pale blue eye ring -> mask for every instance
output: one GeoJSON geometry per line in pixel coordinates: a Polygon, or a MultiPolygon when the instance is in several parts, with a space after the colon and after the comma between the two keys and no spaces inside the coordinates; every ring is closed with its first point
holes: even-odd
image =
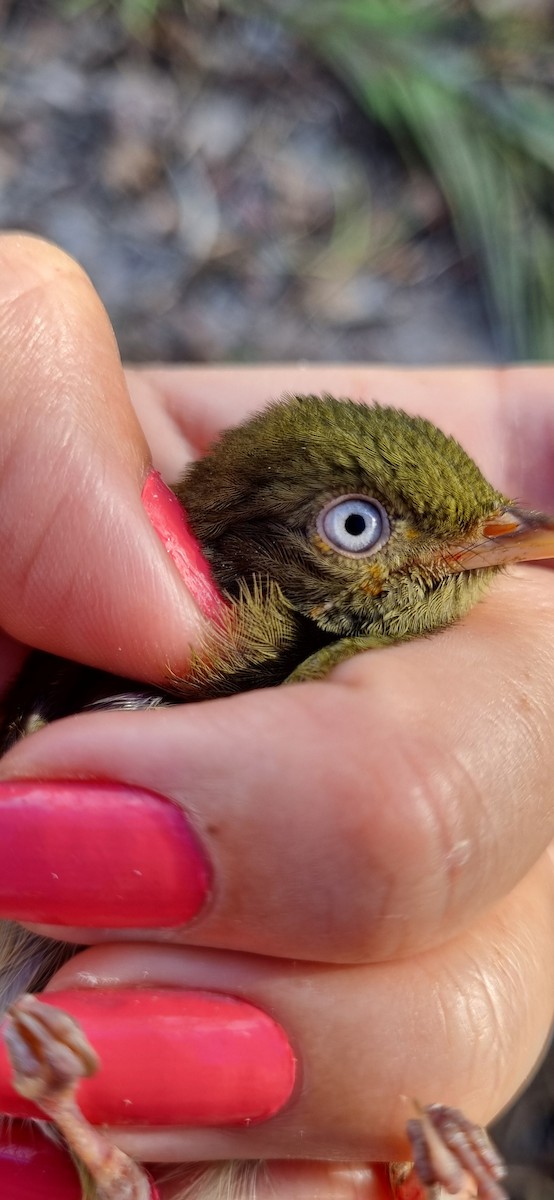
{"type": "Polygon", "coordinates": [[[372,554],[384,545],[390,534],[390,524],[385,510],[377,500],[361,495],[346,495],[333,500],[322,510],[317,519],[317,532],[327,544],[341,554],[355,557],[372,554]]]}

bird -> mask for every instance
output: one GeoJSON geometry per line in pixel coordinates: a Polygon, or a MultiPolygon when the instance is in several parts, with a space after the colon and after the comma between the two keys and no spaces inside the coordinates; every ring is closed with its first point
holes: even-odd
{"type": "Polygon", "coordinates": [[[220,617],[196,652],[186,679],[168,674],[164,688],[141,689],[138,685],[39,651],[31,655],[4,707],[0,751],[48,721],[91,706],[136,707],[205,699],[290,681],[323,678],[335,664],[361,651],[433,633],[463,617],[486,591],[494,575],[511,562],[554,554],[554,530],[550,517],[521,509],[490,485],[461,445],[427,420],[377,403],[366,405],[328,395],[294,395],[272,404],[240,425],[226,430],[207,454],[192,464],[173,488],[226,602],[220,617]]]}
{"type": "MultiPolygon", "coordinates": [[[[495,576],[513,562],[554,557],[554,518],[524,508],[492,486],[460,444],[428,420],[379,403],[365,404],[327,395],[286,395],[237,426],[225,430],[206,455],[190,465],[174,489],[223,598],[222,610],[193,656],[186,678],[169,673],[162,687],[148,687],[39,652],[32,652],[4,707],[0,750],[50,721],[73,712],[97,708],[138,708],[207,700],[252,689],[321,680],[352,655],[435,633],[466,616],[487,591],[495,576]]],[[[60,960],[76,948],[52,946],[6,922],[0,924],[0,1012],[18,993],[39,990],[60,960]]]]}
{"type": "Polygon", "coordinates": [[[549,516],[522,510],[489,484],[464,449],[429,421],[394,408],[308,394],[274,404],[242,425],[228,430],[208,455],[193,464],[175,490],[221,589],[231,599],[232,611],[222,639],[196,661],[196,675],[210,694],[323,676],[338,662],[364,650],[432,633],[463,617],[487,589],[494,575],[510,562],[553,555],[554,527],[549,516]]]}

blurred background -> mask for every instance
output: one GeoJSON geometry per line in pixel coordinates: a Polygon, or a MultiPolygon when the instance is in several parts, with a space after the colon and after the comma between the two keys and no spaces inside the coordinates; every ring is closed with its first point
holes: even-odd
{"type": "MultiPolygon", "coordinates": [[[[131,360],[260,362],[292,359],[389,361],[408,364],[554,359],[554,4],[547,0],[0,0],[0,227],[21,227],[53,239],[83,263],[108,308],[124,357],[131,360]]],[[[511,1162],[511,1195],[529,1200],[554,1200],[554,1062],[549,1061],[528,1091],[493,1131],[511,1162]]]]}
{"type": "Polygon", "coordinates": [[[434,363],[552,357],[554,299],[554,43],[553,4],[542,0],[0,0],[0,226],[19,225],[54,239],[83,262],[110,311],[124,356],[132,359],[261,361],[304,358],[434,363]]]}

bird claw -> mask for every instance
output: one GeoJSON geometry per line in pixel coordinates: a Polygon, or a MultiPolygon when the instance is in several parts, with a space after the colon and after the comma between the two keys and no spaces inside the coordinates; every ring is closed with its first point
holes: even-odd
{"type": "Polygon", "coordinates": [[[8,1021],[4,1031],[4,1039],[15,1074],[14,1086],[18,1093],[44,1108],[58,1105],[73,1094],[78,1079],[94,1074],[100,1065],[97,1057],[77,1023],[60,1009],[42,1003],[28,993],[20,997],[8,1011],[8,1021]]]}
{"type": "Polygon", "coordinates": [[[83,1031],[75,1020],[63,1011],[43,1002],[33,995],[25,993],[8,1010],[3,1035],[14,1072],[14,1086],[18,1093],[33,1101],[62,1134],[71,1152],[87,1169],[95,1184],[97,1200],[154,1200],[156,1194],[146,1174],[138,1164],[113,1145],[107,1136],[92,1126],[83,1115],[76,1101],[76,1092],[80,1080],[95,1073],[100,1064],[83,1031]]]}
{"type": "Polygon", "coordinates": [[[508,1200],[507,1193],[500,1183],[506,1174],[505,1164],[491,1143],[484,1129],[470,1121],[459,1110],[438,1104],[422,1107],[416,1103],[418,1117],[407,1122],[407,1133],[413,1149],[413,1164],[393,1164],[391,1170],[392,1189],[397,1200],[416,1200],[418,1185],[423,1185],[432,1195],[439,1194],[441,1189],[462,1200],[508,1200]]]}

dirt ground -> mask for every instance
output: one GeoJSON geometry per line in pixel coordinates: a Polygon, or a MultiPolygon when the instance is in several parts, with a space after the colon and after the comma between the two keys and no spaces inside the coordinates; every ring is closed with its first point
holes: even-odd
{"type": "Polygon", "coordinates": [[[475,265],[461,259],[450,232],[442,196],[428,176],[404,170],[388,140],[361,116],[342,90],[275,26],[266,21],[210,20],[208,4],[197,22],[166,16],[146,46],[128,37],[110,15],[62,19],[54,3],[4,1],[5,15],[0,20],[0,226],[18,225],[52,239],[73,254],[88,270],[111,315],[124,358],[135,360],[252,361],[303,359],[398,361],[404,363],[491,361],[494,351],[477,287],[475,265]]]}
{"type": "MultiPolygon", "coordinates": [[[[132,360],[196,361],[363,360],[423,363],[492,361],[496,355],[472,265],[457,251],[441,194],[429,176],[404,168],[387,138],[362,117],[340,87],[279,30],[265,21],[216,20],[206,4],[201,21],[166,17],[146,44],[132,38],[108,15],[63,19],[56,4],[0,0],[0,228],[19,226],[53,239],[76,257],[89,272],[110,313],[124,358],[132,360]]],[[[533,1200],[554,1200],[554,1064],[549,1062],[527,1094],[497,1126],[497,1136],[511,1164],[511,1194],[533,1200]]]]}

